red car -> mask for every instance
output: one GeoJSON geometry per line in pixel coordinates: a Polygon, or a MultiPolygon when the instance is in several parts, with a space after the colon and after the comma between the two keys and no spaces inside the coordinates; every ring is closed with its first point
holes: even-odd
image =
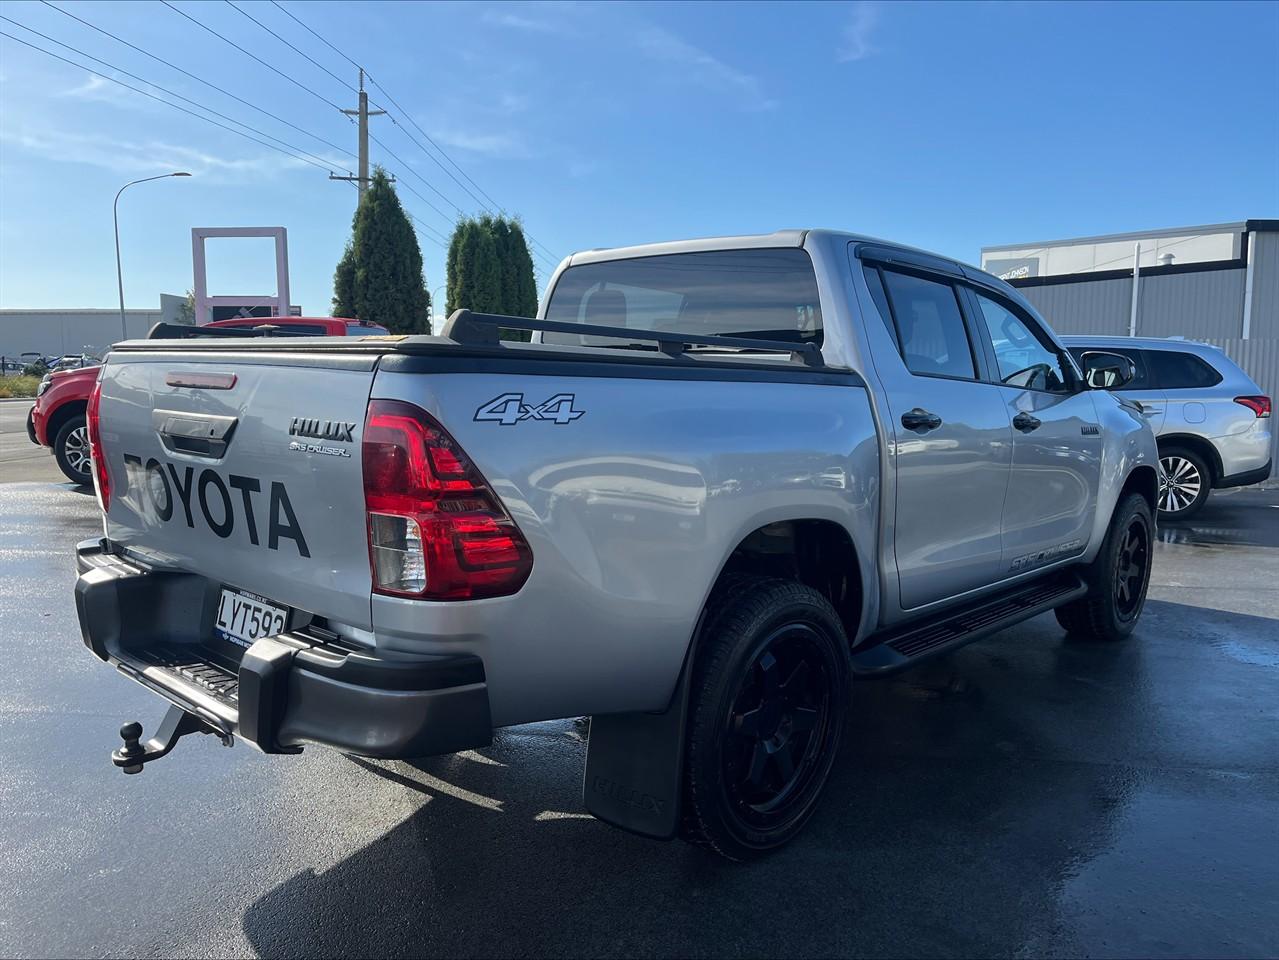
{"type": "MultiPolygon", "coordinates": [[[[28,415],[27,430],[32,443],[51,448],[60,469],[71,482],[87,486],[92,483],[86,427],[87,402],[100,369],[99,365],[53,372],[45,377],[38,389],[36,401],[28,415]]],[[[373,336],[390,334],[386,327],[353,319],[326,317],[316,318],[302,317],[256,318],[249,317],[216,321],[205,326],[224,328],[252,328],[271,324],[286,334],[320,336],[373,336]]]]}

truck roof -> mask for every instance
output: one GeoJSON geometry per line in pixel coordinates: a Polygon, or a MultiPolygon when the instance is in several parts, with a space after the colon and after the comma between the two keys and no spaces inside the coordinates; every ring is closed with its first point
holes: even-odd
{"type": "Polygon", "coordinates": [[[1111,335],[1094,336],[1073,334],[1059,336],[1062,343],[1068,346],[1100,346],[1118,348],[1122,347],[1162,350],[1175,350],[1202,353],[1209,351],[1223,352],[1214,345],[1179,337],[1164,338],[1148,337],[1134,337],[1111,335]]]}
{"type": "Polygon", "coordinates": [[[810,237],[825,237],[856,242],[863,242],[923,254],[976,270],[980,268],[941,254],[897,242],[858,233],[821,228],[780,229],[771,233],[707,237],[683,240],[663,241],[612,248],[595,248],[570,254],[566,263],[570,265],[680,253],[757,248],[802,247],[810,237]]]}
{"type": "Polygon", "coordinates": [[[980,276],[981,280],[999,288],[1024,303],[1024,297],[1008,284],[976,266],[947,256],[897,242],[858,233],[820,228],[782,229],[771,233],[712,237],[649,243],[613,248],[597,248],[571,254],[561,263],[561,267],[618,260],[686,253],[758,248],[803,247],[810,238],[849,242],[871,243],[878,247],[909,252],[946,262],[954,267],[957,273],[980,276]]]}

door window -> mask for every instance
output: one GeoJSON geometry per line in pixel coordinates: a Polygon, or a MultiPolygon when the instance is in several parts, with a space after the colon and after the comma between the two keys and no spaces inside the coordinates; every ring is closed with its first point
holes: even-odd
{"type": "Polygon", "coordinates": [[[883,275],[896,325],[901,352],[907,368],[916,374],[975,380],[976,373],[973,355],[954,288],[950,284],[884,269],[883,275]]]}
{"type": "Polygon", "coordinates": [[[1163,389],[1180,389],[1209,387],[1221,382],[1222,378],[1220,374],[1204,361],[1192,354],[1179,351],[1151,350],[1145,352],[1145,356],[1155,382],[1163,389]]]}
{"type": "Polygon", "coordinates": [[[986,331],[994,349],[1000,382],[1010,386],[1052,392],[1069,392],[1071,380],[1062,357],[1057,350],[1043,343],[1033,322],[1023,318],[999,302],[977,293],[976,297],[986,331]]]}
{"type": "Polygon", "coordinates": [[[1126,390],[1144,390],[1155,389],[1155,385],[1150,375],[1148,367],[1143,358],[1145,352],[1136,350],[1123,350],[1110,347],[1074,346],[1068,348],[1082,369],[1082,357],[1085,352],[1099,351],[1116,354],[1130,360],[1134,364],[1135,375],[1132,381],[1122,389],[1126,390]]]}

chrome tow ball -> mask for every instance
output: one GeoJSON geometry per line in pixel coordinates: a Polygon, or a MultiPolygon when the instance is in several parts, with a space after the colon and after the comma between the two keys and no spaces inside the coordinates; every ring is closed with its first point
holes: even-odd
{"type": "Polygon", "coordinates": [[[216,734],[226,747],[231,745],[233,739],[230,734],[216,728],[204,720],[175,705],[169,707],[154,736],[142,743],[143,726],[137,721],[124,724],[119,730],[123,745],[112,753],[111,758],[114,765],[122,769],[125,774],[136,774],[142,772],[145,764],[167,755],[182,737],[193,733],[216,734]]]}

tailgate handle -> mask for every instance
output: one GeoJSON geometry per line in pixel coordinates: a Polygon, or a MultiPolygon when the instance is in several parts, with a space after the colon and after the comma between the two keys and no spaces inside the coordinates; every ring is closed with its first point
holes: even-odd
{"type": "Polygon", "coordinates": [[[154,410],[152,420],[162,443],[171,452],[220,460],[225,455],[234,432],[238,419],[232,416],[202,415],[174,411],[154,410]]]}

